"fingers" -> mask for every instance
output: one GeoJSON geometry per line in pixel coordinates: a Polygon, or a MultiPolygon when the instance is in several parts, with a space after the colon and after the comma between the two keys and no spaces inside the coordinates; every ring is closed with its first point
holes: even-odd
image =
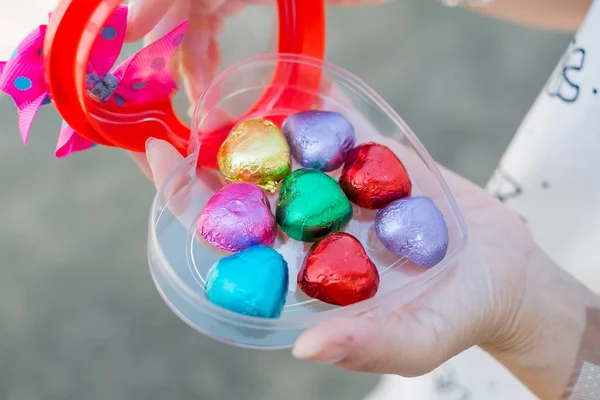
{"type": "Polygon", "coordinates": [[[301,335],[296,342],[293,352],[295,357],[318,362],[334,364],[339,367],[353,371],[395,374],[407,377],[421,376],[431,371],[449,359],[467,349],[484,341],[489,334],[488,322],[481,316],[490,314],[489,309],[485,303],[475,304],[468,299],[475,298],[465,281],[465,277],[453,272],[448,278],[420,300],[409,306],[390,314],[366,315],[329,321],[315,327],[301,335]]]}
{"type": "MultiPolygon", "coordinates": [[[[170,62],[170,68],[175,76],[182,72],[184,86],[191,104],[195,104],[204,90],[214,77],[221,63],[221,54],[218,37],[222,29],[224,19],[229,17],[236,13],[247,4],[275,4],[275,0],[129,0],[129,17],[126,41],[131,42],[145,38],[145,44],[150,43],[163,36],[184,20],[188,20],[189,24],[185,37],[179,49],[170,62]]],[[[328,4],[340,6],[383,3],[388,0],[328,0],[328,4]]]]}
{"type": "Polygon", "coordinates": [[[140,40],[152,31],[159,22],[167,13],[176,0],[130,0],[128,4],[129,7],[127,31],[125,41],[132,42],[140,40]]]}
{"type": "Polygon", "coordinates": [[[327,4],[333,6],[351,6],[372,5],[376,5],[388,3],[393,0],[326,0],[327,4]]]}
{"type": "MultiPolygon", "coordinates": [[[[183,10],[185,14],[190,13],[190,20],[193,20],[193,14],[198,13],[204,15],[208,15],[223,14],[223,10],[233,8],[238,9],[242,7],[244,3],[249,4],[274,4],[276,0],[202,0],[193,2],[177,0],[130,0],[128,4],[129,8],[129,17],[126,39],[127,42],[132,42],[140,40],[151,32],[167,14],[171,8],[174,6],[183,10]]],[[[390,0],[327,0],[328,5],[341,6],[370,5],[390,2],[390,0]]],[[[182,21],[178,19],[171,28],[182,21]]]]}
{"type": "Polygon", "coordinates": [[[189,21],[188,32],[181,46],[181,70],[187,94],[191,104],[196,103],[204,90],[213,79],[221,64],[221,51],[218,39],[219,35],[222,31],[225,19],[233,16],[240,11],[248,4],[274,4],[276,0],[203,0],[193,4],[189,11],[189,21]]]}
{"type": "Polygon", "coordinates": [[[169,0],[169,6],[165,9],[164,5],[155,12],[149,12],[145,10],[148,7],[153,6],[153,0],[134,0],[133,20],[129,19],[134,25],[128,33],[128,39],[136,40],[144,36],[146,45],[165,35],[184,20],[188,20],[188,27],[184,38],[178,50],[170,62],[170,67],[175,76],[182,72],[184,85],[191,103],[195,104],[204,89],[213,78],[220,64],[220,50],[217,38],[222,28],[224,11],[230,9],[230,3],[223,0],[169,0]],[[141,8],[146,11],[142,12],[136,10],[141,8]]]}
{"type": "Polygon", "coordinates": [[[441,326],[437,328],[432,324],[417,319],[409,314],[404,315],[395,315],[384,318],[357,317],[328,322],[316,327],[302,335],[298,340],[293,352],[295,357],[323,363],[331,363],[348,370],[375,373],[396,374],[407,377],[421,376],[431,371],[449,359],[477,343],[463,344],[453,339],[453,334],[448,327],[441,326]]]}
{"type": "Polygon", "coordinates": [[[222,19],[214,15],[202,13],[200,10],[191,11],[188,29],[181,45],[181,70],[183,77],[183,81],[191,104],[195,104],[200,97],[203,91],[211,81],[218,70],[221,60],[221,55],[218,40],[218,36],[222,28],[222,19]]]}
{"type": "Polygon", "coordinates": [[[452,340],[452,332],[445,328],[438,332],[434,326],[418,320],[412,314],[373,318],[365,317],[357,317],[328,322],[316,327],[302,335],[298,340],[293,352],[295,357],[323,363],[330,363],[342,368],[353,371],[388,374],[396,374],[407,377],[421,376],[431,371],[452,357],[468,348],[456,341],[452,340]]]}
{"type": "MultiPolygon", "coordinates": [[[[163,37],[184,21],[188,20],[188,14],[190,6],[192,0],[171,0],[171,6],[162,17],[155,25],[148,34],[144,36],[144,44],[148,45],[163,37]]],[[[182,46],[179,46],[169,61],[169,68],[175,80],[177,81],[180,74],[180,67],[182,50],[182,46]]]]}
{"type": "Polygon", "coordinates": [[[173,215],[185,226],[193,226],[197,215],[189,210],[196,210],[198,193],[209,193],[214,192],[224,184],[218,175],[207,169],[196,170],[196,159],[184,159],[178,151],[166,141],[150,138],[146,143],[146,152],[148,164],[157,190],[161,192],[159,203],[168,208],[173,215]]]}
{"type": "Polygon", "coordinates": [[[182,155],[171,145],[167,142],[163,140],[153,138],[149,138],[146,143],[146,151],[147,163],[156,187],[158,190],[162,187],[170,173],[180,164],[183,159],[182,155]]]}

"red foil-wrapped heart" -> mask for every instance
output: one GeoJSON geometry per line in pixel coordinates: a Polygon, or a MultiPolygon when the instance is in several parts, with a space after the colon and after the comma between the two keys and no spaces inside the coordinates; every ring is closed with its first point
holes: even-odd
{"type": "Polygon", "coordinates": [[[339,182],[340,186],[350,201],[361,207],[369,209],[379,209],[398,199],[410,196],[412,188],[411,180],[405,167],[392,150],[385,146],[370,142],[355,147],[348,155],[339,182]]]}
{"type": "Polygon", "coordinates": [[[359,240],[350,234],[337,232],[329,234],[316,242],[311,248],[306,256],[297,280],[300,289],[309,296],[329,304],[344,306],[356,303],[373,297],[378,290],[380,279],[376,266],[367,255],[359,240]]]}

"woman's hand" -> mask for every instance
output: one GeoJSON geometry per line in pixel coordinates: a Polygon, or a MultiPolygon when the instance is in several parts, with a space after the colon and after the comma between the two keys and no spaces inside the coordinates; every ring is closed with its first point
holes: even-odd
{"type": "MultiPolygon", "coordinates": [[[[434,288],[408,306],[400,308],[391,315],[372,314],[327,322],[304,333],[298,340],[293,352],[296,357],[335,365],[348,370],[416,376],[429,372],[450,358],[475,345],[483,347],[506,366],[535,393],[544,400],[558,398],[563,392],[575,366],[579,343],[585,327],[586,307],[600,307],[599,299],[551,262],[536,246],[522,220],[482,189],[451,172],[442,170],[468,224],[469,244],[458,265],[434,288]]],[[[219,52],[217,38],[223,19],[252,1],[215,0],[136,0],[131,2],[132,8],[128,39],[135,40],[148,35],[146,40],[151,41],[164,34],[183,19],[190,19],[189,30],[180,52],[174,61],[173,68],[182,71],[189,97],[196,100],[219,66],[219,52]]],[[[141,152],[133,155],[146,174],[160,187],[168,175],[182,159],[181,155],[166,142],[151,138],[147,144],[147,159],[141,152]]],[[[481,8],[482,12],[498,15],[511,0],[496,0],[496,4],[481,8]]],[[[579,13],[590,0],[577,0],[579,13]]],[[[366,3],[370,1],[348,1],[330,3],[366,3]]],[[[265,4],[274,0],[252,0],[265,4]]]]}
{"type": "MultiPolygon", "coordinates": [[[[143,39],[146,44],[152,43],[169,32],[185,19],[189,22],[184,39],[175,55],[171,59],[170,66],[174,76],[181,76],[190,104],[190,115],[201,94],[214,77],[220,66],[221,55],[218,38],[226,19],[234,15],[248,5],[276,5],[276,0],[129,0],[128,26],[125,41],[134,42],[143,39]]],[[[371,5],[386,3],[392,0],[325,0],[326,4],[334,6],[348,6],[371,5]]],[[[146,175],[150,173],[145,153],[131,152],[132,157],[146,175]]]]}
{"type": "MultiPolygon", "coordinates": [[[[172,58],[172,70],[176,73],[181,73],[191,104],[195,104],[203,90],[212,79],[220,65],[220,52],[218,37],[222,29],[224,21],[237,13],[248,5],[275,5],[277,0],[130,0],[129,5],[130,9],[126,41],[133,42],[143,38],[147,44],[163,36],[184,20],[188,20],[189,25],[184,39],[177,54],[172,58]]],[[[347,6],[384,3],[389,0],[325,0],[328,4],[338,6],[347,6]]]]}
{"type": "MultiPolygon", "coordinates": [[[[425,374],[470,347],[480,345],[503,363],[542,399],[555,399],[564,391],[574,366],[579,344],[585,324],[586,307],[600,304],[598,299],[572,278],[554,265],[536,246],[522,220],[482,189],[444,168],[443,173],[458,203],[468,226],[469,243],[458,265],[435,287],[413,303],[388,315],[372,314],[329,321],[306,332],[297,341],[293,353],[298,358],[333,364],[342,368],[357,371],[415,376],[425,374]]],[[[166,142],[150,138],[147,144],[148,175],[153,178],[157,187],[161,187],[167,176],[182,159],[181,155],[166,142]]],[[[386,142],[391,148],[395,144],[386,142]]]]}

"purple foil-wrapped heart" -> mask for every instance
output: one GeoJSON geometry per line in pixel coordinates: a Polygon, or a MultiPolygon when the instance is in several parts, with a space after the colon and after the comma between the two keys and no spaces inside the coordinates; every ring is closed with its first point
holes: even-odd
{"type": "Polygon", "coordinates": [[[375,231],[380,241],[389,251],[405,257],[417,265],[423,267],[429,267],[438,263],[445,257],[448,247],[448,230],[442,214],[432,200],[427,197],[413,197],[394,201],[377,212],[375,222],[375,231]]]}
{"type": "Polygon", "coordinates": [[[326,111],[308,110],[291,115],[287,118],[282,127],[282,131],[288,142],[293,158],[305,168],[312,168],[327,172],[335,170],[342,166],[349,151],[355,146],[355,133],[353,125],[343,116],[339,113],[326,111]]]}
{"type": "Polygon", "coordinates": [[[255,185],[247,183],[232,183],[216,193],[210,198],[201,212],[197,225],[197,230],[208,243],[226,251],[237,252],[258,244],[269,246],[273,244],[276,238],[277,230],[276,220],[270,209],[269,201],[264,192],[255,185]]]}

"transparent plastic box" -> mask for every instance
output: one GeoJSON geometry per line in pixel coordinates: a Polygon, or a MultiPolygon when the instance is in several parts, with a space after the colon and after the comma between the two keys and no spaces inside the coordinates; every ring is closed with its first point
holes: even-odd
{"type": "MultiPolygon", "coordinates": [[[[173,172],[157,194],[152,206],[149,224],[148,259],[155,284],[164,300],[179,317],[195,329],[217,340],[239,346],[263,349],[277,349],[290,347],[302,332],[313,325],[337,317],[355,315],[367,312],[390,313],[408,304],[440,281],[455,264],[466,243],[466,227],[457,206],[435,163],[412,131],[387,103],[362,81],[343,69],[323,61],[302,56],[274,54],[249,58],[226,69],[213,80],[198,102],[192,126],[189,154],[173,172]],[[322,72],[320,89],[298,86],[284,88],[300,96],[315,97],[310,108],[341,112],[354,124],[358,144],[371,141],[389,146],[405,164],[413,183],[413,196],[424,195],[432,198],[444,216],[449,232],[449,245],[446,258],[431,268],[419,268],[402,257],[386,251],[376,238],[373,228],[374,211],[354,207],[354,219],[344,230],[358,238],[379,270],[381,279],[377,295],[371,299],[345,307],[332,306],[307,297],[296,286],[296,275],[311,244],[291,240],[280,230],[274,248],[280,252],[289,264],[290,285],[284,310],[279,319],[265,319],[237,314],[212,304],[206,297],[205,277],[211,266],[226,254],[205,246],[196,231],[196,221],[207,200],[227,183],[219,172],[199,166],[198,160],[203,158],[202,132],[234,118],[261,116],[280,120],[298,110],[279,108],[266,104],[249,115],[245,114],[272,82],[273,73],[278,62],[280,71],[294,73],[300,65],[302,73],[322,72]]],[[[270,197],[273,210],[276,203],[276,193],[270,197]]],[[[337,177],[340,171],[334,171],[330,175],[337,177]]]]}

